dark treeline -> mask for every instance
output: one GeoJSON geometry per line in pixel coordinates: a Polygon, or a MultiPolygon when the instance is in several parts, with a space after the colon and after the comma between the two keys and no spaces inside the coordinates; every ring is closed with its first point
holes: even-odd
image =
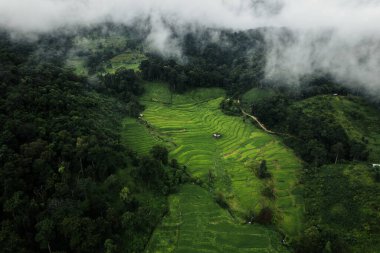
{"type": "MultiPolygon", "coordinates": [[[[175,161],[168,163],[167,158],[167,149],[157,146],[149,156],[140,158],[123,147],[119,134],[120,120],[124,114],[135,114],[138,109],[130,110],[128,104],[133,96],[141,95],[141,90],[136,86],[134,74],[129,72],[118,73],[113,77],[105,77],[104,84],[111,91],[101,94],[89,88],[86,80],[77,76],[70,71],[62,68],[64,57],[43,57],[41,50],[33,43],[10,40],[8,34],[1,32],[0,37],[0,211],[0,252],[120,252],[120,248],[127,252],[142,252],[154,227],[166,211],[166,195],[176,190],[176,185],[186,180],[186,173],[175,161]],[[121,90],[127,90],[119,96],[110,96],[121,90]],[[124,76],[127,81],[120,81],[120,76],[124,76]]],[[[52,46],[55,42],[46,37],[37,43],[52,46]]]]}
{"type": "Polygon", "coordinates": [[[253,86],[259,86],[263,77],[264,72],[264,57],[265,51],[263,37],[260,31],[254,30],[246,32],[232,32],[226,31],[222,32],[218,31],[218,39],[213,38],[215,31],[205,31],[197,33],[190,33],[184,36],[182,40],[183,55],[185,63],[181,64],[172,59],[166,59],[160,56],[151,54],[148,59],[142,62],[140,68],[142,73],[142,77],[147,80],[158,80],[167,81],[173,91],[180,92],[197,87],[221,87],[226,89],[228,93],[232,95],[244,92],[253,86]]]}
{"type": "Polygon", "coordinates": [[[139,84],[138,78],[133,70],[122,69],[117,70],[114,74],[108,74],[99,75],[98,78],[100,79],[94,87],[97,91],[117,97],[126,103],[126,110],[130,116],[137,117],[142,110],[143,110],[143,106],[139,104],[137,96],[143,94],[143,88],[139,84]]]}

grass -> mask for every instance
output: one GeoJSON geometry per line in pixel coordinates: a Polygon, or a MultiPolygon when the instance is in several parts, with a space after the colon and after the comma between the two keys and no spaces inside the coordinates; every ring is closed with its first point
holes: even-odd
{"type": "MultiPolygon", "coordinates": [[[[172,143],[169,156],[176,159],[182,164],[186,165],[190,174],[206,183],[205,188],[212,192],[217,191],[222,192],[233,212],[237,214],[238,220],[250,211],[258,212],[263,206],[270,206],[275,212],[275,221],[277,226],[290,240],[301,232],[303,212],[304,208],[297,177],[301,164],[292,151],[285,147],[277,137],[268,134],[255,127],[249,122],[240,117],[228,116],[221,112],[219,105],[225,95],[223,90],[215,88],[211,89],[200,89],[181,95],[177,94],[171,95],[166,85],[158,83],[145,83],[146,92],[140,100],[146,107],[143,118],[154,128],[155,135],[162,136],[166,143],[172,143]],[[272,175],[271,179],[261,180],[256,177],[253,170],[263,159],[267,160],[268,169],[272,175]],[[276,200],[271,200],[261,195],[261,190],[269,183],[274,185],[276,200]],[[222,138],[215,140],[212,136],[214,132],[222,133],[222,138]],[[213,177],[209,177],[211,173],[213,177]]],[[[146,150],[150,144],[145,138],[130,139],[130,145],[139,150],[146,150]]],[[[124,131],[127,136],[138,136],[141,129],[125,127],[124,131]]],[[[176,204],[171,203],[180,197],[175,195],[170,200],[171,206],[176,204]]],[[[189,206],[189,212],[198,210],[197,206],[189,206]]],[[[197,231],[197,227],[192,227],[193,231],[197,231]]],[[[269,240],[267,236],[265,240],[269,240]]]]}
{"type": "Polygon", "coordinates": [[[83,58],[77,57],[71,57],[66,61],[66,65],[71,68],[73,68],[75,74],[82,76],[84,76],[88,75],[88,71],[85,65],[85,61],[83,58]]]}
{"type": "Polygon", "coordinates": [[[140,154],[147,155],[149,151],[154,145],[161,144],[162,140],[157,137],[153,135],[153,132],[149,131],[149,129],[142,124],[138,122],[132,118],[125,118],[122,123],[124,129],[130,129],[127,131],[122,131],[122,139],[125,143],[127,147],[136,152],[140,154]]]}
{"type": "Polygon", "coordinates": [[[110,73],[114,73],[117,69],[121,68],[132,69],[136,71],[139,69],[140,62],[146,59],[145,55],[139,52],[127,52],[121,54],[114,57],[110,60],[110,64],[106,67],[106,72],[110,73]]]}
{"type": "Polygon", "coordinates": [[[211,194],[206,190],[196,185],[183,185],[178,194],[170,195],[170,215],[165,216],[160,226],[155,231],[147,247],[146,253],[155,252],[259,252],[288,252],[288,250],[280,244],[281,239],[277,233],[272,230],[257,224],[249,225],[241,225],[237,223],[225,209],[221,209],[214,201],[211,194]]]}
{"type": "Polygon", "coordinates": [[[241,98],[243,106],[250,108],[250,107],[253,102],[257,102],[265,99],[276,94],[276,93],[274,90],[270,89],[252,88],[252,89],[243,94],[242,98],[241,98]]]}

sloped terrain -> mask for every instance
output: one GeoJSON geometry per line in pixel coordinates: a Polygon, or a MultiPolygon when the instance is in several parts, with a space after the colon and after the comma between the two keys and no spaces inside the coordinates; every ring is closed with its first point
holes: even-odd
{"type": "Polygon", "coordinates": [[[272,230],[257,224],[251,225],[241,225],[237,223],[226,210],[220,208],[214,201],[210,193],[206,190],[196,185],[184,185],[177,194],[170,196],[170,214],[165,217],[160,226],[155,232],[147,248],[147,252],[289,252],[280,242],[281,240],[280,235],[272,230]]]}
{"type": "Polygon", "coordinates": [[[330,241],[337,237],[341,239],[332,243],[346,245],[346,249],[341,252],[364,252],[372,253],[379,252],[380,242],[380,226],[379,222],[380,198],[379,194],[380,189],[380,185],[375,176],[375,171],[372,167],[362,163],[349,163],[351,164],[327,165],[323,166],[317,171],[310,171],[305,177],[305,196],[307,223],[307,227],[315,226],[323,228],[329,233],[330,241]]]}
{"type": "MultiPolygon", "coordinates": [[[[219,89],[202,89],[181,95],[171,94],[165,84],[146,83],[146,94],[140,100],[147,106],[142,116],[144,124],[135,120],[136,127],[131,127],[131,123],[125,129],[124,134],[129,137],[131,147],[142,152],[147,151],[154,142],[146,140],[149,134],[153,139],[160,135],[161,142],[167,145],[171,151],[170,156],[186,166],[192,176],[204,182],[203,186],[211,192],[221,192],[233,213],[237,214],[237,220],[242,223],[242,218],[251,212],[257,213],[264,207],[268,206],[275,212],[275,222],[280,230],[290,239],[300,233],[302,226],[303,203],[301,193],[301,188],[297,183],[297,175],[301,167],[301,163],[291,151],[283,145],[277,137],[270,135],[255,127],[248,120],[241,117],[227,116],[220,111],[219,106],[225,93],[219,89]],[[257,178],[254,172],[262,160],[267,160],[268,169],[273,176],[269,179],[261,180],[257,178]],[[274,185],[275,199],[264,197],[261,192],[268,185],[274,185]],[[148,125],[149,130],[141,130],[142,125],[148,125]],[[220,134],[222,138],[213,138],[214,133],[220,134]],[[145,137],[139,137],[142,132],[145,137]],[[137,139],[130,138],[134,135],[137,139]]],[[[187,211],[198,210],[197,205],[187,211]]],[[[132,122],[129,118],[126,122],[132,122]]],[[[196,226],[192,230],[197,231],[196,226]]],[[[152,240],[156,240],[154,235],[152,240]]],[[[174,201],[175,197],[170,200],[174,201]]]]}
{"type": "Polygon", "coordinates": [[[355,97],[336,96],[328,95],[324,95],[322,96],[316,96],[296,103],[292,106],[301,109],[307,115],[312,117],[322,115],[325,117],[329,117],[341,127],[343,128],[349,139],[365,143],[369,152],[368,161],[376,163],[380,161],[380,116],[378,111],[367,104],[362,99],[355,97]]]}

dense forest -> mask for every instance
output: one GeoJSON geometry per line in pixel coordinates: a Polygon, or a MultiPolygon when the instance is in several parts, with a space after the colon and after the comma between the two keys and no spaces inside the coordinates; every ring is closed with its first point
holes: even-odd
{"type": "Polygon", "coordinates": [[[63,68],[63,61],[55,56],[53,62],[47,57],[41,56],[34,43],[11,41],[7,33],[1,33],[0,44],[1,71],[0,75],[1,89],[1,140],[0,162],[1,194],[1,220],[0,243],[3,252],[119,252],[121,246],[127,252],[142,252],[152,230],[166,211],[165,195],[175,191],[176,185],[187,180],[183,169],[174,161],[169,163],[166,149],[158,146],[153,148],[150,156],[140,158],[123,146],[117,130],[121,127],[118,118],[124,115],[136,115],[140,110],[140,105],[132,99],[142,91],[134,85],[136,81],[134,72],[122,71],[101,80],[104,88],[97,87],[99,93],[89,86],[85,78],[77,76],[71,71],[63,68]]]}

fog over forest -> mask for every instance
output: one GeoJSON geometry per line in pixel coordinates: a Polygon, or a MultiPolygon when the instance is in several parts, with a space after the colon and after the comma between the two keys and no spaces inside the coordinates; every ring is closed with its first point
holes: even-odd
{"type": "Polygon", "coordinates": [[[90,253],[217,252],[328,253],[380,253],[380,0],[0,0],[0,253],[90,253]]]}
{"type": "Polygon", "coordinates": [[[195,0],[191,1],[177,0],[164,0],[160,1],[144,0],[137,1],[129,0],[111,0],[107,1],[97,0],[16,0],[10,1],[0,0],[0,26],[12,31],[16,35],[26,35],[31,38],[35,34],[47,32],[64,27],[69,30],[82,26],[88,26],[104,22],[113,22],[127,25],[148,26],[150,33],[146,40],[152,49],[167,56],[181,57],[181,45],[172,35],[173,28],[179,36],[193,29],[213,28],[222,29],[243,30],[259,28],[282,28],[280,29],[267,29],[265,35],[268,46],[265,71],[267,79],[278,80],[296,86],[303,75],[319,72],[329,72],[339,81],[348,85],[363,85],[371,92],[380,90],[380,80],[378,70],[380,66],[380,1],[374,0],[309,0],[305,1],[287,0],[245,0],[227,1],[219,0],[209,1],[195,0]]]}

